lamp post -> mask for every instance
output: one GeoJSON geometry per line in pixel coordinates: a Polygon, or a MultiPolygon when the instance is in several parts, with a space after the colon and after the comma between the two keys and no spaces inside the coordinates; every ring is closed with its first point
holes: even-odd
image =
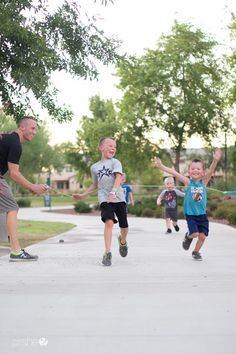
{"type": "Polygon", "coordinates": [[[228,182],[228,178],[227,174],[228,164],[227,149],[227,130],[225,130],[225,142],[224,146],[225,144],[224,149],[225,157],[224,161],[225,159],[224,163],[225,177],[225,190],[227,190],[228,182]]]}

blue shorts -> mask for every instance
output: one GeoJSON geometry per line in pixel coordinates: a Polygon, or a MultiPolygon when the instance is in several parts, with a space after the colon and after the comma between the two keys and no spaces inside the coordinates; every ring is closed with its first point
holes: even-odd
{"type": "Polygon", "coordinates": [[[206,235],[204,236],[208,236],[209,230],[209,222],[206,214],[202,215],[185,215],[190,235],[194,233],[202,233],[206,235]]]}

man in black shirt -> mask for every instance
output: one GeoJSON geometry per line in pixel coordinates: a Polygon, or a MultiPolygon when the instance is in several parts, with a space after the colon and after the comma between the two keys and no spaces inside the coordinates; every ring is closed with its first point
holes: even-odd
{"type": "Polygon", "coordinates": [[[25,116],[19,121],[17,130],[11,133],[5,134],[0,134],[0,213],[6,213],[6,224],[11,246],[10,261],[33,261],[38,259],[38,256],[31,255],[21,248],[19,242],[17,234],[17,220],[18,206],[10,188],[3,176],[8,170],[9,176],[13,181],[31,192],[32,194],[37,195],[47,192],[47,186],[43,184],[34,184],[27,180],[21,173],[19,169],[19,163],[22,151],[21,144],[27,141],[31,141],[36,133],[37,129],[37,124],[34,118],[29,116],[25,116]]]}

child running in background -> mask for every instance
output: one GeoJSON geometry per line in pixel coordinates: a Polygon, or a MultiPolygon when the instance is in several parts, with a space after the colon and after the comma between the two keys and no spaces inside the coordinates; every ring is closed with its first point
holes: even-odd
{"type": "Polygon", "coordinates": [[[133,191],[131,185],[129,185],[126,181],[126,175],[124,172],[122,176],[121,186],[124,192],[125,198],[125,200],[128,207],[128,204],[132,204],[130,205],[134,206],[134,202],[133,191]]]}
{"type": "Polygon", "coordinates": [[[192,160],[189,166],[188,171],[189,177],[181,175],[181,174],[173,169],[163,165],[160,159],[154,159],[153,165],[161,170],[174,176],[185,185],[184,211],[188,227],[189,232],[186,234],[182,244],[184,249],[188,250],[194,237],[197,239],[192,255],[195,260],[202,260],[202,257],[199,251],[202,247],[205,240],[208,235],[209,229],[209,222],[206,213],[206,208],[207,198],[206,187],[210,180],[216,168],[217,164],[221,157],[221,152],[218,148],[213,154],[213,160],[207,172],[205,172],[203,160],[197,159],[192,160]]]}
{"type": "Polygon", "coordinates": [[[122,176],[122,166],[120,161],[114,158],[116,151],[116,141],[110,137],[104,137],[100,139],[99,145],[99,149],[101,153],[101,159],[91,166],[91,174],[93,182],[82,194],[74,194],[73,196],[75,200],[79,200],[86,196],[97,189],[98,189],[98,196],[101,212],[101,218],[104,223],[104,230],[105,252],[101,263],[105,266],[111,266],[112,255],[111,251],[112,233],[114,224],[119,222],[120,230],[120,235],[118,239],[120,256],[126,257],[128,253],[128,247],[126,239],[128,233],[127,210],[124,193],[121,186],[122,176]]]}
{"type": "Polygon", "coordinates": [[[166,222],[167,229],[166,234],[168,234],[172,233],[172,223],[174,227],[174,228],[177,232],[179,231],[179,227],[177,223],[178,215],[178,196],[183,197],[185,196],[185,193],[180,191],[180,190],[175,187],[175,182],[173,177],[166,177],[164,183],[166,188],[162,191],[157,199],[157,205],[161,205],[162,199],[164,202],[165,208],[164,215],[166,222]]]}

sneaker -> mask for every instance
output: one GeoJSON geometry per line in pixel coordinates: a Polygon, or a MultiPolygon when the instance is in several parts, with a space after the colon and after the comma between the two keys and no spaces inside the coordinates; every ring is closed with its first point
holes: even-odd
{"type": "Polygon", "coordinates": [[[166,232],[164,233],[167,234],[173,233],[172,232],[172,230],[168,228],[166,232]]]}
{"type": "Polygon", "coordinates": [[[38,260],[38,256],[36,255],[31,255],[28,253],[23,249],[22,249],[20,254],[16,255],[12,253],[10,253],[10,260],[9,260],[10,262],[27,261],[34,261],[38,260]]]}
{"type": "Polygon", "coordinates": [[[185,237],[182,243],[183,248],[186,250],[188,250],[190,246],[193,239],[188,237],[189,233],[188,235],[188,231],[185,235],[185,237]]]}
{"type": "Polygon", "coordinates": [[[178,232],[179,231],[179,227],[176,223],[176,225],[174,225],[175,231],[178,232]]]}
{"type": "Polygon", "coordinates": [[[196,260],[202,260],[202,257],[200,253],[196,251],[193,251],[192,253],[192,257],[196,260]]]}
{"type": "Polygon", "coordinates": [[[119,247],[119,252],[121,256],[122,257],[126,257],[128,253],[128,248],[127,241],[125,244],[121,243],[121,236],[118,237],[119,247]]]}
{"type": "Polygon", "coordinates": [[[105,253],[102,260],[102,264],[105,266],[111,266],[112,253],[110,252],[106,253],[105,253]]]}

